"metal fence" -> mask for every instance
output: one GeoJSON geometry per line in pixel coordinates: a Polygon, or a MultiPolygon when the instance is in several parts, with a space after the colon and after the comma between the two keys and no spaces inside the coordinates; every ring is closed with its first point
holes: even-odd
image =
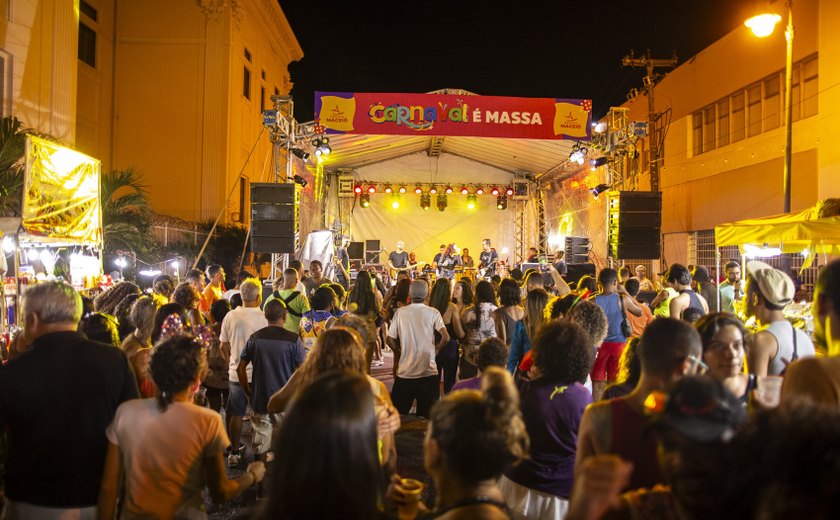
{"type": "Polygon", "coordinates": [[[160,246],[166,247],[171,244],[184,243],[190,243],[194,245],[199,245],[203,243],[207,236],[207,232],[198,231],[198,226],[194,225],[193,229],[188,229],[172,227],[165,223],[163,226],[152,226],[152,231],[155,239],[160,246]]]}

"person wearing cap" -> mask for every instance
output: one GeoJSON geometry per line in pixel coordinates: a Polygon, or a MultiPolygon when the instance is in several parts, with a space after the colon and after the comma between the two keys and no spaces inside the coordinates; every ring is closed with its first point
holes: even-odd
{"type": "Polygon", "coordinates": [[[699,333],[686,323],[680,320],[663,318],[654,320],[645,330],[640,340],[638,354],[642,371],[638,384],[631,393],[626,396],[592,404],[585,411],[579,428],[575,467],[578,474],[586,458],[598,454],[611,453],[633,463],[633,471],[626,489],[635,489],[654,486],[665,482],[657,460],[657,448],[655,438],[648,433],[645,426],[648,420],[647,407],[649,395],[653,392],[665,392],[674,386],[683,376],[695,374],[701,365],[702,345],[699,333]]]}
{"type": "Polygon", "coordinates": [[[744,289],[741,277],[741,265],[736,261],[730,261],[725,266],[725,273],[726,279],[719,285],[720,299],[720,311],[726,312],[735,313],[734,302],[739,301],[742,297],[744,289]]]}
{"type": "Polygon", "coordinates": [[[647,271],[644,265],[637,265],[635,268],[635,277],[639,282],[639,291],[656,291],[659,289],[657,283],[647,277],[647,271]]]}
{"type": "Polygon", "coordinates": [[[763,262],[751,261],[747,265],[746,298],[747,316],[754,316],[763,328],[754,335],[752,343],[747,352],[747,362],[750,372],[758,376],[783,375],[788,364],[800,358],[815,356],[815,351],[812,341],[805,332],[795,327],[784,317],[783,308],[792,302],[795,292],[794,284],[787,274],[763,262]]]}
{"type": "Polygon", "coordinates": [[[440,379],[435,359],[436,355],[448,342],[450,338],[440,312],[424,303],[428,293],[428,284],[422,280],[411,281],[409,292],[411,304],[398,308],[394,314],[389,327],[387,341],[394,353],[394,361],[397,369],[391,393],[392,401],[400,414],[409,414],[413,401],[417,400],[416,415],[427,418],[431,407],[440,397],[440,379]],[[440,340],[435,343],[435,331],[440,335],[440,340]]]}
{"type": "Polygon", "coordinates": [[[782,404],[792,400],[803,398],[814,403],[828,406],[840,411],[840,260],[834,260],[820,271],[816,283],[812,313],[814,317],[815,340],[827,353],[827,357],[800,359],[789,366],[782,386],[782,404]]]}
{"type": "Polygon", "coordinates": [[[715,285],[712,281],[707,267],[700,265],[695,265],[691,271],[692,275],[692,288],[707,302],[709,313],[717,312],[717,298],[715,285]]]}

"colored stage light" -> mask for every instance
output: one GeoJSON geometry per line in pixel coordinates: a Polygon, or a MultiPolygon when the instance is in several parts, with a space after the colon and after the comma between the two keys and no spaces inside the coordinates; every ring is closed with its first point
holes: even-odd
{"type": "Polygon", "coordinates": [[[430,208],[430,204],[431,196],[428,194],[422,194],[420,198],[420,203],[421,207],[423,210],[427,210],[430,208]]]}
{"type": "Polygon", "coordinates": [[[468,195],[469,193],[469,189],[466,187],[468,186],[462,186],[460,189],[460,193],[463,195],[468,195]]]}
{"type": "Polygon", "coordinates": [[[448,204],[447,195],[443,193],[437,195],[437,206],[439,210],[441,212],[445,210],[448,204]]]}
{"type": "Polygon", "coordinates": [[[501,195],[497,197],[497,209],[502,210],[506,209],[507,207],[508,201],[506,196],[502,195],[501,195]]]}
{"type": "Polygon", "coordinates": [[[434,185],[433,184],[430,188],[429,193],[433,195],[438,193],[438,190],[436,186],[434,185]]]}
{"type": "Polygon", "coordinates": [[[467,196],[467,208],[470,209],[474,209],[476,206],[476,202],[477,198],[475,194],[471,194],[467,196]]]}
{"type": "Polygon", "coordinates": [[[415,187],[414,192],[419,195],[422,194],[422,188],[420,184],[418,183],[415,187]]]}
{"type": "Polygon", "coordinates": [[[393,193],[393,189],[390,184],[386,184],[384,188],[384,192],[387,194],[389,194],[393,193]]]}
{"type": "Polygon", "coordinates": [[[407,189],[405,185],[400,185],[398,190],[400,194],[403,194],[407,192],[407,189]]]}
{"type": "Polygon", "coordinates": [[[510,186],[505,189],[505,195],[508,196],[513,196],[514,194],[514,189],[510,186]]]}
{"type": "Polygon", "coordinates": [[[356,184],[354,187],[354,193],[357,194],[361,194],[362,192],[362,187],[360,184],[356,184]]]}
{"type": "Polygon", "coordinates": [[[448,196],[448,194],[452,194],[454,191],[451,185],[447,185],[445,189],[445,192],[448,196]]]}
{"type": "Polygon", "coordinates": [[[369,194],[374,194],[376,191],[376,185],[372,184],[368,186],[367,190],[369,194]]]}
{"type": "Polygon", "coordinates": [[[477,186],[475,191],[476,195],[483,195],[484,193],[484,188],[481,186],[477,186]]]}
{"type": "Polygon", "coordinates": [[[398,194],[393,194],[391,197],[391,205],[392,209],[398,209],[400,206],[400,198],[398,194]]]}
{"type": "Polygon", "coordinates": [[[366,208],[370,206],[370,195],[366,193],[360,195],[360,204],[362,208],[366,208]]]}
{"type": "Polygon", "coordinates": [[[498,196],[500,194],[500,190],[498,187],[494,186],[491,190],[491,194],[494,196],[498,196]]]}

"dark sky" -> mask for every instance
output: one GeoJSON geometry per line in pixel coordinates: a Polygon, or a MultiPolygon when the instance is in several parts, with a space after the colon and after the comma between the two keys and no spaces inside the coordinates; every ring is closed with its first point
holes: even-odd
{"type": "Polygon", "coordinates": [[[500,96],[592,99],[595,118],[603,116],[611,106],[622,104],[631,87],[642,88],[642,70],[621,67],[621,58],[634,48],[638,56],[650,48],[653,58],[669,58],[675,49],[680,64],[740,25],[755,7],[757,0],[629,0],[468,2],[455,0],[327,1],[279,1],[304,52],[304,59],[290,65],[297,121],[312,121],[314,91],[422,93],[445,88],[465,89],[480,95],[500,96]]]}

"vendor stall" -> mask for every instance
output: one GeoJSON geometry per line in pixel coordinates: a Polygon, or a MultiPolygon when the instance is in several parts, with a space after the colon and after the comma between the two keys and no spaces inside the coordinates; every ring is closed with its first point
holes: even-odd
{"type": "Polygon", "coordinates": [[[69,264],[69,270],[64,275],[65,279],[79,290],[98,288],[102,271],[102,231],[100,191],[101,162],[76,151],[34,136],[27,136],[21,217],[0,219],[0,228],[4,241],[4,253],[13,257],[14,277],[4,278],[2,303],[4,329],[18,322],[19,296],[27,285],[56,278],[55,268],[61,252],[69,264]]]}

